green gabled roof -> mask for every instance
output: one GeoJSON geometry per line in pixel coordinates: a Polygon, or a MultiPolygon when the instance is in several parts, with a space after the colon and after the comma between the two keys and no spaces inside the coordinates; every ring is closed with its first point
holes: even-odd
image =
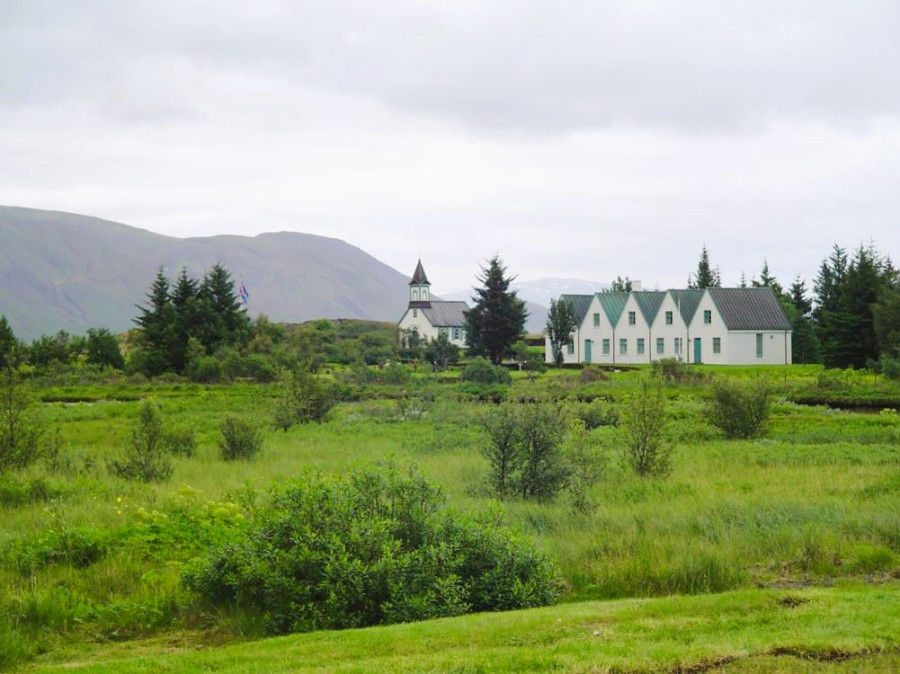
{"type": "Polygon", "coordinates": [[[651,326],[657,315],[666,293],[661,291],[635,291],[632,294],[647,324],[651,326]]]}
{"type": "Polygon", "coordinates": [[[709,288],[710,296],[729,330],[791,330],[791,324],[778,298],[770,287],[761,287],[757,288],[709,288]]]}
{"type": "Polygon", "coordinates": [[[558,299],[558,301],[566,300],[574,306],[576,314],[578,318],[578,324],[579,326],[583,323],[594,295],[562,294],[558,299]]]}
{"type": "Polygon", "coordinates": [[[595,295],[599,302],[612,326],[616,326],[623,311],[626,303],[630,294],[626,292],[602,292],[595,295]]]}
{"type": "Polygon", "coordinates": [[[669,290],[679,309],[683,321],[688,325],[690,324],[702,298],[705,291],[704,289],[684,289],[680,290],[669,290]]]}

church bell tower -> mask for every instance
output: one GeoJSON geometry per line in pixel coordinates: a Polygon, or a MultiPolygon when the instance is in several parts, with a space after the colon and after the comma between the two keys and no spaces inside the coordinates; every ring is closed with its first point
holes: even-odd
{"type": "Polygon", "coordinates": [[[428,308],[431,306],[430,295],[430,285],[421,262],[420,259],[414,273],[409,283],[409,308],[428,308]]]}

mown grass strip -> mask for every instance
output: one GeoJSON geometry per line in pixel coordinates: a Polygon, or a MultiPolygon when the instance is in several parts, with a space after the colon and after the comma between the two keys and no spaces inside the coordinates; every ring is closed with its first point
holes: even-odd
{"type": "Polygon", "coordinates": [[[30,667],[28,671],[131,672],[531,672],[554,670],[573,672],[681,672],[725,669],[730,672],[779,670],[803,662],[818,663],[852,661],[865,671],[890,671],[900,663],[900,582],[877,586],[854,585],[798,590],[745,590],[714,595],[570,604],[548,608],[499,614],[485,614],[388,627],[306,634],[234,645],[225,648],[174,652],[170,644],[136,642],[67,654],[57,653],[30,667]]]}

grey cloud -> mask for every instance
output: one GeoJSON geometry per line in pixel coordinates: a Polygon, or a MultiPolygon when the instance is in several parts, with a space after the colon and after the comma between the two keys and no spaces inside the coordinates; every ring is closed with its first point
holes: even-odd
{"type": "MultiPolygon", "coordinates": [[[[176,64],[185,72],[236,71],[284,80],[297,87],[313,87],[372,97],[398,107],[459,120],[476,129],[505,129],[551,133],[624,124],[698,132],[756,128],[773,119],[820,120],[838,124],[855,124],[900,111],[900,89],[896,85],[896,68],[900,60],[900,6],[888,0],[852,2],[649,2],[621,1],[553,3],[525,0],[486,2],[427,3],[411,0],[383,3],[346,0],[295,2],[181,2],[176,5],[138,0],[115,2],[37,2],[5,3],[0,18],[0,58],[19,65],[0,74],[0,96],[6,105],[92,100],[97,91],[141,100],[141,83],[157,64],[176,64]],[[128,89],[115,89],[115,82],[130,82],[128,89]]],[[[177,89],[173,98],[185,112],[201,103],[177,89]]]]}

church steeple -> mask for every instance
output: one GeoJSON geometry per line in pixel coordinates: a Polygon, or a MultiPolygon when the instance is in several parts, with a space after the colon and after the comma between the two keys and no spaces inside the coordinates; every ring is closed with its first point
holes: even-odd
{"type": "Polygon", "coordinates": [[[430,285],[421,262],[420,259],[409,283],[409,307],[414,308],[427,308],[431,306],[430,297],[430,285]]]}

